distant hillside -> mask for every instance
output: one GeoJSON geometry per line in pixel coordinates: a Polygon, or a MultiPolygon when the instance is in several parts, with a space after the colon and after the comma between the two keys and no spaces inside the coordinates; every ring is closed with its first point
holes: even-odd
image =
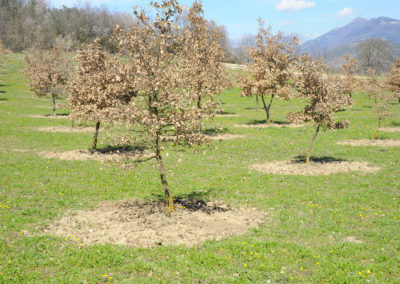
{"type": "Polygon", "coordinates": [[[395,44],[400,46],[400,21],[398,20],[385,17],[381,17],[379,18],[371,19],[369,20],[361,18],[357,18],[347,25],[343,27],[335,29],[315,39],[305,42],[301,47],[302,51],[311,53],[318,52],[328,52],[344,45],[348,45],[352,43],[356,43],[371,38],[378,38],[385,39],[395,44]]]}

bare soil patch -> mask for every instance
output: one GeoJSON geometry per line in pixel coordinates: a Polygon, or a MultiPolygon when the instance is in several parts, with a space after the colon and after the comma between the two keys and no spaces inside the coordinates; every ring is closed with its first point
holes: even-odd
{"type": "Polygon", "coordinates": [[[237,117],[240,115],[234,114],[216,114],[215,117],[228,117],[226,118],[231,117],[237,117]]]}
{"type": "Polygon", "coordinates": [[[400,132],[400,127],[382,127],[378,129],[379,131],[388,132],[394,133],[396,132],[400,132]]]}
{"type": "Polygon", "coordinates": [[[83,245],[111,243],[133,247],[152,247],[162,245],[182,245],[190,247],[210,239],[220,240],[231,236],[245,234],[252,227],[256,227],[267,219],[267,213],[255,208],[247,209],[234,209],[221,203],[214,202],[206,203],[202,201],[183,201],[177,205],[176,211],[168,217],[165,212],[165,204],[160,201],[141,202],[133,200],[114,202],[103,202],[94,210],[75,211],[52,224],[44,233],[69,238],[83,245]]]}
{"type": "Polygon", "coordinates": [[[361,240],[360,240],[353,236],[347,236],[349,237],[345,237],[343,240],[343,242],[352,243],[360,244],[365,243],[361,240]]]}
{"type": "Polygon", "coordinates": [[[93,127],[76,127],[60,126],[56,126],[54,127],[43,127],[35,128],[36,130],[44,132],[61,133],[91,133],[95,131],[93,127]]]}
{"type": "Polygon", "coordinates": [[[269,124],[247,124],[241,125],[235,124],[234,126],[238,128],[281,128],[285,127],[292,128],[297,128],[304,127],[304,125],[300,124],[282,124],[273,123],[269,124]]]}
{"type": "Polygon", "coordinates": [[[69,119],[71,118],[67,115],[59,115],[55,116],[51,115],[31,115],[28,117],[34,118],[38,118],[55,119],[69,119]]]}
{"type": "Polygon", "coordinates": [[[273,174],[292,175],[315,176],[320,175],[329,175],[339,173],[347,173],[351,172],[356,171],[364,173],[372,173],[376,172],[380,170],[380,168],[373,166],[366,162],[352,162],[344,161],[322,162],[312,162],[306,165],[304,162],[294,161],[275,161],[262,164],[257,164],[250,166],[250,168],[259,171],[263,173],[273,174]]]}
{"type": "Polygon", "coordinates": [[[369,146],[388,147],[400,147],[400,140],[388,139],[380,139],[372,140],[366,139],[363,139],[359,140],[352,140],[340,141],[336,143],[340,145],[360,146],[369,146]]]}
{"type": "Polygon", "coordinates": [[[215,135],[207,135],[206,137],[211,140],[216,141],[225,140],[229,140],[243,138],[245,137],[241,135],[227,134],[217,134],[215,135]]]}
{"type": "Polygon", "coordinates": [[[86,161],[93,160],[103,162],[119,162],[123,161],[128,160],[134,161],[140,159],[144,159],[152,157],[153,155],[146,151],[125,151],[117,152],[113,151],[107,152],[101,152],[95,151],[95,152],[79,150],[72,150],[74,151],[59,152],[43,151],[38,154],[42,157],[49,159],[57,159],[70,161],[75,160],[86,161]]]}

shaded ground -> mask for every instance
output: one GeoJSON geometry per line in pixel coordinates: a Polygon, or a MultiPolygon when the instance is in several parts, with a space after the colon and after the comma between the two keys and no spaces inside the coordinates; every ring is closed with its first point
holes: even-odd
{"type": "Polygon", "coordinates": [[[134,247],[150,247],[164,245],[184,245],[190,247],[212,239],[220,240],[231,236],[244,234],[252,227],[256,227],[267,220],[267,213],[255,208],[245,209],[234,209],[222,203],[186,200],[176,204],[176,211],[168,217],[165,212],[165,204],[160,201],[141,202],[133,200],[114,202],[102,202],[98,208],[88,211],[76,211],[62,218],[54,223],[46,230],[46,234],[64,237],[83,245],[112,243],[134,247]]]}
{"type": "Polygon", "coordinates": [[[359,140],[350,140],[340,141],[336,143],[340,145],[360,146],[369,146],[388,147],[400,147],[400,140],[388,139],[378,139],[372,140],[366,139],[363,139],[359,140]]]}
{"type": "Polygon", "coordinates": [[[325,159],[315,159],[310,163],[305,165],[304,161],[297,160],[291,161],[277,161],[269,162],[262,164],[257,164],[250,166],[250,168],[259,171],[263,173],[271,174],[294,175],[314,176],[319,175],[329,175],[339,173],[347,173],[351,172],[356,171],[364,173],[372,173],[376,172],[380,170],[380,168],[373,166],[366,162],[356,162],[340,161],[325,159]]]}

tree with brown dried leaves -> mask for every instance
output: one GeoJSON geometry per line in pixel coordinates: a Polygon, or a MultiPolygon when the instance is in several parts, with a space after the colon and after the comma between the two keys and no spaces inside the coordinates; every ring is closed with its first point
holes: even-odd
{"type": "Polygon", "coordinates": [[[374,100],[374,108],[376,115],[378,119],[378,126],[375,130],[372,136],[372,140],[374,140],[376,136],[378,130],[381,126],[382,120],[390,116],[390,112],[389,103],[392,97],[392,96],[386,88],[385,90],[384,82],[380,80],[377,74],[376,70],[371,68],[367,68],[367,79],[364,85],[364,91],[367,93],[368,97],[374,100]]]}
{"type": "Polygon", "coordinates": [[[131,83],[135,81],[131,79],[133,73],[129,67],[125,65],[116,57],[112,58],[108,53],[103,50],[100,44],[100,40],[97,39],[94,43],[86,45],[83,50],[79,51],[76,57],[77,62],[76,71],[73,75],[68,85],[69,99],[72,119],[83,119],[96,122],[95,132],[91,149],[93,151],[97,149],[97,142],[99,130],[101,122],[109,120],[110,115],[117,106],[127,97],[134,87],[131,83]]]}
{"type": "Polygon", "coordinates": [[[340,71],[340,79],[344,89],[344,94],[345,94],[349,95],[352,99],[352,95],[356,87],[355,72],[359,69],[358,60],[353,58],[351,58],[349,54],[345,54],[343,58],[343,62],[342,67],[340,71]]]}
{"type": "Polygon", "coordinates": [[[306,99],[306,105],[303,111],[296,113],[288,113],[288,120],[295,122],[307,122],[312,121],[314,122],[315,132],[306,151],[306,163],[310,162],[311,151],[313,143],[321,129],[325,130],[330,129],[342,129],[348,127],[348,121],[342,121],[338,122],[333,120],[333,114],[351,105],[352,103],[351,99],[342,95],[343,93],[343,89],[340,82],[328,80],[326,76],[324,76],[324,64],[319,60],[313,60],[309,55],[304,55],[300,57],[298,64],[299,79],[296,85],[299,96],[306,99]]]}
{"type": "Polygon", "coordinates": [[[396,63],[392,65],[391,69],[390,74],[387,80],[387,87],[389,90],[389,91],[393,92],[394,97],[398,98],[399,103],[400,105],[400,57],[398,57],[396,63]]]}
{"type": "Polygon", "coordinates": [[[241,96],[260,96],[263,103],[263,106],[267,116],[266,120],[267,124],[271,122],[271,116],[270,112],[273,101],[275,97],[286,100],[290,99],[293,92],[292,86],[290,86],[289,81],[293,64],[297,58],[296,53],[296,49],[298,42],[297,37],[285,38],[282,32],[275,35],[271,34],[271,27],[265,29],[263,20],[259,19],[259,29],[257,37],[256,46],[248,48],[248,52],[251,63],[248,67],[250,75],[243,78],[241,96]],[[270,96],[270,100],[267,106],[266,102],[266,96],[270,96]]]}
{"type": "MultiPolygon", "coordinates": [[[[199,131],[199,119],[215,112],[216,105],[214,99],[205,99],[205,95],[209,97],[215,95],[219,89],[218,83],[219,79],[214,77],[220,74],[219,64],[217,63],[220,50],[208,51],[211,55],[199,54],[207,39],[212,46],[218,47],[211,39],[202,34],[195,36],[193,32],[183,29],[178,23],[183,14],[183,7],[175,0],[164,0],[160,2],[151,2],[150,6],[154,9],[154,16],[150,18],[146,10],[133,9],[136,21],[131,30],[126,31],[116,26],[114,37],[129,56],[128,64],[136,67],[135,84],[138,95],[131,103],[120,109],[120,119],[126,124],[138,131],[144,136],[149,137],[148,145],[154,150],[161,181],[165,194],[166,205],[169,213],[175,209],[172,194],[168,183],[162,155],[164,141],[172,140],[178,144],[198,144],[204,141],[204,136],[199,131]],[[200,62],[204,58],[210,58],[215,65],[204,62],[195,70],[187,70],[200,62]],[[197,105],[201,96],[201,109],[197,105]],[[194,46],[188,46],[189,42],[194,46]]],[[[196,2],[193,7],[188,10],[194,28],[199,28],[203,23],[200,3],[196,2]]],[[[207,32],[204,28],[203,32],[207,32]]]]}
{"type": "Polygon", "coordinates": [[[183,73],[187,82],[187,87],[197,94],[197,106],[200,112],[199,123],[199,131],[202,132],[202,117],[210,117],[214,115],[219,103],[216,98],[225,88],[231,85],[229,78],[222,63],[225,57],[225,53],[220,43],[224,37],[215,26],[213,22],[209,24],[205,17],[201,2],[195,1],[189,10],[187,16],[187,21],[184,27],[184,38],[182,59],[183,73]],[[210,25],[214,26],[211,30],[210,25]]]}
{"type": "Polygon", "coordinates": [[[26,51],[24,59],[26,64],[25,73],[28,78],[30,87],[35,95],[41,97],[51,95],[51,99],[53,104],[53,115],[56,115],[56,98],[63,94],[68,78],[69,66],[64,54],[60,48],[56,47],[50,50],[32,49],[26,51]]]}

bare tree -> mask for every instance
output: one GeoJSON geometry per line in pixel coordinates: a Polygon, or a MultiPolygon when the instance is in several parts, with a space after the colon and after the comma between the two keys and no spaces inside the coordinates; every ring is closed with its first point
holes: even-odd
{"type": "Polygon", "coordinates": [[[396,63],[392,65],[391,69],[390,74],[387,80],[387,87],[389,91],[393,92],[394,97],[397,97],[400,105],[400,58],[399,56],[396,63]]]}
{"type": "Polygon", "coordinates": [[[394,60],[394,52],[392,48],[387,41],[380,39],[371,38],[373,39],[366,40],[357,45],[356,50],[356,56],[360,64],[360,67],[363,72],[366,72],[368,68],[374,69],[379,73],[388,70],[390,65],[394,60]]]}
{"type": "MultiPolygon", "coordinates": [[[[176,0],[164,0],[160,2],[152,2],[151,6],[154,10],[154,16],[150,18],[146,10],[133,9],[136,20],[130,31],[126,31],[119,27],[115,28],[115,38],[129,55],[128,64],[135,66],[137,71],[134,79],[138,96],[134,98],[130,104],[120,109],[120,118],[124,123],[142,134],[141,137],[149,137],[148,144],[155,153],[162,186],[164,190],[166,203],[169,213],[175,209],[172,194],[167,179],[163,156],[164,143],[171,140],[178,144],[197,144],[204,141],[204,136],[198,131],[199,119],[208,113],[213,113],[215,105],[213,100],[201,100],[201,111],[198,106],[199,95],[212,94],[219,88],[215,83],[213,76],[220,73],[217,60],[220,55],[220,50],[208,36],[183,29],[179,26],[178,21],[182,17],[183,9],[176,0]],[[195,72],[192,69],[189,77],[187,65],[191,67],[203,57],[200,46],[204,46],[207,39],[210,44],[215,46],[216,50],[207,50],[211,54],[205,58],[212,58],[213,64],[202,62],[202,67],[195,72]],[[200,81],[203,85],[200,90],[195,88],[200,81]],[[190,48],[187,43],[194,44],[190,48]],[[189,48],[192,52],[187,52],[189,48]]],[[[189,15],[193,16],[192,28],[198,28],[198,24],[203,23],[201,6],[197,1],[189,11],[189,15]]],[[[208,32],[204,27],[198,31],[202,33],[208,32]]]]}
{"type": "Polygon", "coordinates": [[[125,65],[116,57],[112,58],[107,52],[102,49],[99,38],[94,43],[86,45],[83,50],[79,51],[76,59],[78,63],[76,69],[68,85],[69,99],[71,110],[71,117],[74,119],[84,119],[96,122],[95,132],[91,149],[94,151],[97,147],[97,142],[100,125],[102,121],[107,121],[111,115],[113,108],[117,107],[131,91],[134,88],[131,77],[134,72],[129,67],[125,65]]]}
{"type": "Polygon", "coordinates": [[[296,37],[285,39],[283,33],[279,33],[275,35],[271,34],[271,27],[265,30],[263,20],[259,19],[259,31],[257,37],[257,42],[256,47],[252,47],[248,49],[249,55],[251,62],[248,68],[250,75],[243,78],[241,96],[257,96],[261,97],[267,118],[265,122],[270,123],[271,119],[271,108],[274,98],[277,97],[282,99],[289,100],[292,93],[292,88],[289,84],[289,80],[292,66],[295,61],[296,57],[295,51],[298,41],[296,37]],[[266,96],[271,96],[267,105],[266,96]]]}
{"type": "Polygon", "coordinates": [[[53,106],[53,115],[56,115],[56,98],[63,94],[67,82],[69,70],[68,63],[61,49],[57,47],[55,47],[49,51],[38,49],[31,49],[26,52],[24,59],[26,64],[25,73],[29,80],[29,84],[31,89],[35,95],[41,97],[50,95],[53,106]]]}
{"type": "Polygon", "coordinates": [[[302,55],[298,63],[299,79],[297,83],[297,88],[299,96],[306,99],[306,105],[303,111],[296,113],[288,113],[288,119],[291,121],[299,121],[306,122],[313,121],[315,129],[315,132],[306,151],[306,163],[310,162],[311,149],[314,141],[321,130],[346,128],[348,125],[348,121],[342,121],[338,122],[333,120],[333,114],[351,105],[351,100],[348,96],[343,96],[343,90],[340,82],[328,80],[326,76],[324,76],[324,64],[319,60],[313,60],[309,55],[302,55]]]}
{"type": "Polygon", "coordinates": [[[341,77],[340,78],[343,85],[344,90],[344,94],[348,94],[351,98],[356,86],[355,73],[359,68],[358,62],[357,59],[355,59],[351,58],[349,54],[345,54],[343,60],[342,69],[341,67],[340,73],[341,77]]]}

